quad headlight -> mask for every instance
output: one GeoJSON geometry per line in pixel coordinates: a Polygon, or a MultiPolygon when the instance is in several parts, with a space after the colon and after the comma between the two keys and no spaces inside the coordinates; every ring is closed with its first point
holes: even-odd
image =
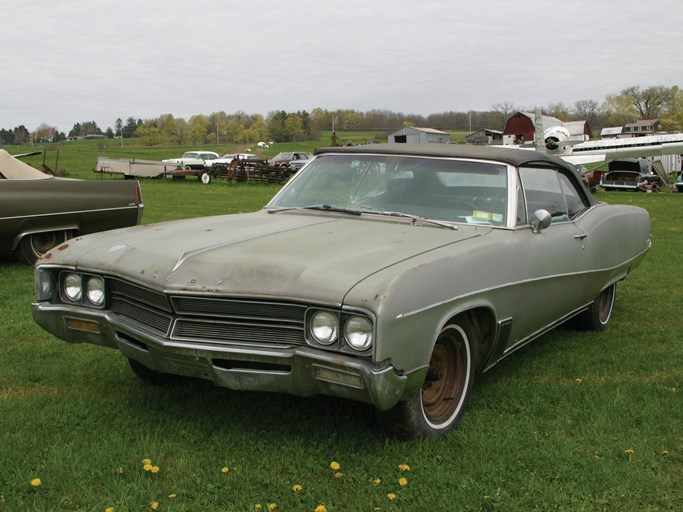
{"type": "Polygon", "coordinates": [[[99,276],[88,276],[86,282],[86,297],[92,304],[96,306],[100,306],[104,304],[105,298],[105,286],[104,279],[99,276]]]}
{"type": "Polygon", "coordinates": [[[65,275],[63,282],[63,288],[64,294],[69,301],[74,302],[78,302],[81,300],[83,291],[82,278],[81,274],[70,273],[65,275]]]}
{"type": "Polygon", "coordinates": [[[338,325],[339,321],[337,315],[331,311],[321,310],[316,312],[311,316],[310,323],[310,332],[315,341],[323,345],[329,345],[337,341],[339,328],[338,325]]]}
{"type": "Polygon", "coordinates": [[[99,308],[104,306],[106,298],[106,288],[104,279],[100,276],[75,272],[63,272],[60,277],[60,293],[63,301],[67,303],[76,304],[92,307],[99,308]]]}
{"type": "Polygon", "coordinates": [[[350,347],[357,351],[365,351],[371,347],[373,340],[373,327],[371,322],[366,316],[354,315],[347,318],[344,325],[344,338],[350,347]]]}
{"type": "Polygon", "coordinates": [[[374,341],[374,326],[372,320],[366,315],[328,310],[310,310],[308,317],[308,326],[309,340],[315,344],[343,351],[366,352],[371,348],[374,341]]]}

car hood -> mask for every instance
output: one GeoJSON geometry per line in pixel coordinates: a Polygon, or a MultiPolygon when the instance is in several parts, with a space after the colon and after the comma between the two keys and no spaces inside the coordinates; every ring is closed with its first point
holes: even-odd
{"type": "Polygon", "coordinates": [[[264,211],[256,213],[202,218],[148,225],[96,234],[70,241],[51,252],[44,260],[60,264],[74,264],[83,270],[102,271],[168,292],[213,293],[229,295],[297,299],[340,305],[346,293],[365,278],[409,259],[447,245],[478,235],[474,229],[455,230],[405,223],[373,217],[351,217],[326,213],[283,212],[270,214],[264,211]]]}

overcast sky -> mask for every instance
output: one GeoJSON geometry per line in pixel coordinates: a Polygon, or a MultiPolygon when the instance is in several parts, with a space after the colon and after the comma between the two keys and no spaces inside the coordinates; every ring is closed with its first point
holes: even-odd
{"type": "Polygon", "coordinates": [[[0,85],[0,128],[10,129],[22,124],[32,131],[44,122],[67,133],[76,122],[95,121],[101,129],[113,127],[117,118],[154,118],[166,113],[189,120],[192,115],[223,111],[229,114],[239,111],[266,115],[272,110],[352,109],[364,112],[375,108],[424,115],[447,111],[489,110],[494,103],[509,102],[521,109],[561,102],[568,106],[585,99],[600,101],[628,86],[683,86],[683,8],[679,0],[618,1],[614,0],[497,0],[475,1],[439,0],[237,0],[126,0],[103,2],[88,0],[35,0],[3,2],[0,45],[4,63],[0,85]]]}

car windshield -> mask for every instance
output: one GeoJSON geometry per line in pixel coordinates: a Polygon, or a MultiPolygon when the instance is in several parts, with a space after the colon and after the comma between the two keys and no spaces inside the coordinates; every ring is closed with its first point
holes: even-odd
{"type": "Polygon", "coordinates": [[[386,214],[405,214],[439,221],[484,224],[502,226],[506,224],[507,212],[507,165],[471,160],[385,155],[367,155],[325,154],[318,156],[267,205],[269,209],[287,209],[320,206],[330,210],[340,210],[386,214]]]}

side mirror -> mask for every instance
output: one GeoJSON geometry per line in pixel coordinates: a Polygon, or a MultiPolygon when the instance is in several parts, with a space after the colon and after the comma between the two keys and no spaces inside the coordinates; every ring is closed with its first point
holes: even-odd
{"type": "Polygon", "coordinates": [[[547,210],[543,209],[539,209],[534,212],[531,219],[532,232],[536,234],[547,228],[551,224],[552,218],[551,214],[547,210]]]}

